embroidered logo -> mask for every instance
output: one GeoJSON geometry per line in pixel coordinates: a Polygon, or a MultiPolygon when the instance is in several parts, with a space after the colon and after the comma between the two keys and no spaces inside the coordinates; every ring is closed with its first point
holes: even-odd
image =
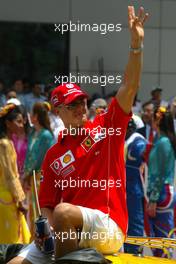
{"type": "Polygon", "coordinates": [[[72,165],[71,165],[66,168],[62,170],[61,175],[65,177],[66,176],[70,174],[71,172],[75,171],[75,167],[72,165]]]}
{"type": "Polygon", "coordinates": [[[65,97],[71,94],[76,93],[82,93],[81,90],[78,90],[74,88],[75,89],[69,90],[65,95],[64,93],[64,97],[65,97]]]}
{"type": "Polygon", "coordinates": [[[70,149],[69,151],[68,151],[63,155],[55,160],[54,161],[50,166],[54,172],[58,175],[59,175],[62,170],[73,162],[75,161],[75,159],[72,152],[71,151],[70,149]]]}
{"type": "Polygon", "coordinates": [[[70,83],[71,84],[66,84],[66,87],[70,89],[74,87],[74,84],[70,83]]]}
{"type": "Polygon", "coordinates": [[[63,167],[61,163],[60,158],[59,158],[55,160],[54,161],[50,166],[54,172],[58,175],[60,174],[61,170],[63,167]]]}
{"type": "Polygon", "coordinates": [[[71,156],[72,155],[68,154],[64,156],[63,161],[65,164],[69,163],[71,160],[71,156]]]}
{"type": "Polygon", "coordinates": [[[71,150],[67,151],[66,153],[60,157],[60,160],[63,168],[64,168],[70,164],[75,161],[75,159],[72,152],[71,151],[71,150]]]}
{"type": "Polygon", "coordinates": [[[51,100],[53,104],[55,104],[59,102],[58,98],[55,94],[55,96],[53,96],[51,100]]]}
{"type": "Polygon", "coordinates": [[[91,147],[92,143],[90,138],[88,138],[85,142],[85,146],[87,147],[91,147]]]}
{"type": "Polygon", "coordinates": [[[81,144],[81,145],[85,150],[87,152],[90,150],[95,143],[95,141],[91,136],[87,136],[89,137],[86,137],[82,143],[81,144]]]}

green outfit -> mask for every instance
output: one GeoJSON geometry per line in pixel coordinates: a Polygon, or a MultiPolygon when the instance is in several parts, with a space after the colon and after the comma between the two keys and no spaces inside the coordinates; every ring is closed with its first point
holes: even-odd
{"type": "Polygon", "coordinates": [[[175,160],[175,156],[173,148],[170,141],[168,137],[161,135],[163,136],[158,137],[154,143],[154,147],[152,149],[150,153],[149,159],[148,174],[149,175],[148,182],[148,186],[147,193],[151,193],[150,194],[149,198],[150,202],[157,202],[159,198],[164,185],[167,184],[174,186],[174,176],[175,160]]]}
{"type": "Polygon", "coordinates": [[[42,162],[47,151],[55,142],[54,143],[54,138],[52,134],[49,130],[43,128],[37,133],[34,129],[29,136],[28,146],[25,163],[25,174],[28,175],[32,175],[33,170],[39,171],[41,167],[42,162]]]}
{"type": "MultiPolygon", "coordinates": [[[[150,204],[152,202],[157,203],[156,212],[156,217],[149,217],[150,232],[150,236],[155,237],[167,237],[169,233],[174,227],[174,175],[175,159],[175,155],[174,150],[170,141],[168,137],[162,135],[157,138],[151,151],[149,157],[149,162],[148,167],[149,169],[148,188],[147,192],[150,204]]],[[[162,256],[162,251],[159,249],[157,249],[153,252],[155,256],[162,256]]]]}

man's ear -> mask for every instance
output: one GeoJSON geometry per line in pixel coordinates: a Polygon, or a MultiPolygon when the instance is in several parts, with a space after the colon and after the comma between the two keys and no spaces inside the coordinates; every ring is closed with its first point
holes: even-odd
{"type": "Polygon", "coordinates": [[[64,109],[61,107],[57,107],[56,110],[57,115],[62,119],[62,117],[64,114],[64,109]]]}

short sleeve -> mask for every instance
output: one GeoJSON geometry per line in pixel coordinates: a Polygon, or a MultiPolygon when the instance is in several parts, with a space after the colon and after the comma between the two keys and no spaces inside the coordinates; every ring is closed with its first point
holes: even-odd
{"type": "Polygon", "coordinates": [[[116,98],[113,98],[108,108],[108,111],[105,113],[101,114],[96,117],[94,121],[94,125],[97,126],[99,125],[104,128],[108,129],[112,128],[116,130],[116,132],[118,128],[122,135],[125,135],[126,133],[127,126],[129,121],[132,116],[132,113],[127,114],[123,111],[118,102],[116,98]]]}
{"type": "Polygon", "coordinates": [[[39,195],[39,199],[40,207],[43,208],[53,208],[60,202],[61,196],[61,192],[59,188],[57,188],[57,180],[55,177],[55,175],[51,169],[48,157],[48,152],[47,152],[42,165],[42,169],[41,173],[42,173],[40,186],[39,195]]]}

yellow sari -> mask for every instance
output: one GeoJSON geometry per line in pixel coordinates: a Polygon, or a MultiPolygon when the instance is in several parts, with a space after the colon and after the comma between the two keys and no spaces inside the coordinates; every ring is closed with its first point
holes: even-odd
{"type": "Polygon", "coordinates": [[[30,239],[30,233],[24,216],[18,209],[17,204],[25,199],[25,196],[20,182],[18,173],[17,168],[16,157],[16,153],[12,142],[8,139],[0,139],[0,244],[23,243],[29,243],[30,239]]]}

